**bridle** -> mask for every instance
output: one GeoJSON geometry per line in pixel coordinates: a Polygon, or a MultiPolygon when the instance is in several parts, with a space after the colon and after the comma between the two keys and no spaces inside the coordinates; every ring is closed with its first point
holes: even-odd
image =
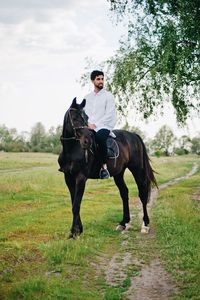
{"type": "MultiPolygon", "coordinates": [[[[60,138],[61,142],[64,141],[72,141],[70,140],[80,141],[80,139],[77,134],[77,130],[81,129],[88,128],[88,123],[86,119],[84,117],[82,113],[83,110],[78,109],[74,108],[69,108],[68,110],[65,118],[65,122],[67,122],[68,118],[69,118],[70,123],[73,130],[74,135],[69,137],[63,137],[63,135],[62,134],[60,138]],[[81,117],[83,121],[83,125],[81,126],[75,126],[73,122],[73,120],[71,114],[72,111],[81,111],[81,114],[78,115],[81,116],[81,117]]],[[[84,149],[85,155],[85,159],[87,164],[88,162],[88,150],[94,155],[93,151],[91,146],[89,149],[84,149]]]]}
{"type": "Polygon", "coordinates": [[[82,117],[83,123],[85,125],[81,126],[75,126],[73,122],[73,120],[71,114],[72,111],[82,111],[80,112],[84,111],[82,109],[80,110],[79,108],[79,110],[75,108],[69,108],[69,111],[68,109],[66,117],[65,120],[66,123],[68,118],[69,118],[71,126],[73,130],[74,135],[70,137],[63,137],[63,134],[60,138],[61,141],[74,140],[79,141],[80,139],[77,134],[77,130],[87,128],[88,126],[86,125],[88,125],[87,121],[82,114],[82,113],[78,115],[82,117]]]}

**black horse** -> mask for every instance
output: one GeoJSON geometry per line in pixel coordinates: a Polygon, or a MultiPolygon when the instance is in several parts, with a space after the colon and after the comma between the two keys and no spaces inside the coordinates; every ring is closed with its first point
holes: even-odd
{"type": "MultiPolygon", "coordinates": [[[[62,134],[61,139],[63,150],[60,155],[58,161],[64,173],[65,181],[71,195],[73,219],[70,236],[68,236],[73,238],[83,232],[83,228],[80,216],[80,208],[86,182],[88,178],[96,179],[99,178],[99,173],[101,165],[101,161],[98,154],[98,146],[95,141],[95,132],[87,128],[87,122],[88,118],[83,108],[86,102],[84,99],[81,104],[76,104],[76,97],[65,114],[62,134]]],[[[118,188],[123,202],[123,219],[119,224],[118,229],[125,229],[130,220],[129,204],[128,189],[123,178],[126,167],[130,170],[134,177],[139,191],[139,196],[143,206],[143,223],[142,232],[148,232],[149,219],[147,211],[147,205],[150,195],[152,184],[157,186],[156,180],[154,176],[154,172],[151,167],[144,143],[139,135],[123,130],[114,130],[115,138],[119,148],[119,154],[116,160],[108,159],[107,165],[110,175],[114,177],[114,181],[118,188]]]]}

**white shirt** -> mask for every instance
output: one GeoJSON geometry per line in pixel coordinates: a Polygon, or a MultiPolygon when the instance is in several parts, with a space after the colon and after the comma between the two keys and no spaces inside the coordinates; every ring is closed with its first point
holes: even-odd
{"type": "Polygon", "coordinates": [[[85,111],[88,116],[89,117],[88,122],[96,125],[96,127],[95,131],[97,131],[103,128],[110,130],[114,130],[113,129],[116,123],[116,116],[115,103],[114,96],[109,92],[104,89],[103,89],[98,92],[98,93],[94,92],[94,91],[84,97],[86,101],[85,111]]]}

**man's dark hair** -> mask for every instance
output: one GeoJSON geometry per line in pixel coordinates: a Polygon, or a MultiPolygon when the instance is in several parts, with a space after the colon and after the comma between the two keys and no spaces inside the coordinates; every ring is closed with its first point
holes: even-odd
{"type": "Polygon", "coordinates": [[[101,75],[104,76],[104,73],[103,72],[98,70],[94,70],[94,72],[93,70],[90,76],[90,78],[92,81],[95,80],[96,77],[101,75]]]}

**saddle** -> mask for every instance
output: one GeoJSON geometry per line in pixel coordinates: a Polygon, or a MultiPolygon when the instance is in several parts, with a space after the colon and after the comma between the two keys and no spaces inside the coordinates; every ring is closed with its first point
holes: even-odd
{"type": "Polygon", "coordinates": [[[119,147],[114,137],[109,136],[106,143],[107,143],[107,154],[108,158],[112,159],[116,159],[119,155],[119,147]]]}

